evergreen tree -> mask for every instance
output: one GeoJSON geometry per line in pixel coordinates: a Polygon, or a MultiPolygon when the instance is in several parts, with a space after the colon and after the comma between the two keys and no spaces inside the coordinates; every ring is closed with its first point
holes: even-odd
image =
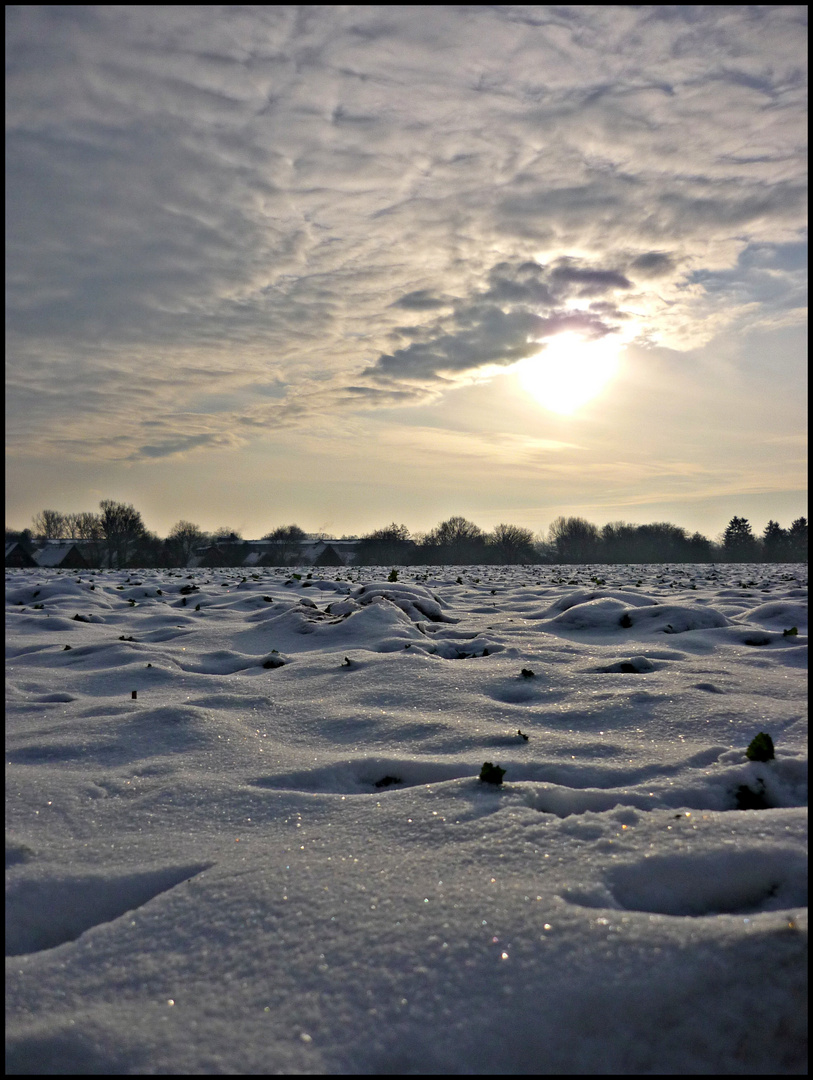
{"type": "Polygon", "coordinates": [[[746,518],[734,516],[731,520],[725,530],[723,540],[723,549],[724,557],[731,561],[751,561],[756,557],[757,543],[753,535],[750,524],[746,518]]]}
{"type": "Polygon", "coordinates": [[[788,532],[788,561],[808,562],[808,524],[806,518],[801,517],[793,521],[788,532]]]}
{"type": "Polygon", "coordinates": [[[762,540],[763,554],[766,561],[783,561],[787,554],[788,534],[776,521],[769,520],[763,532],[762,540]]]}

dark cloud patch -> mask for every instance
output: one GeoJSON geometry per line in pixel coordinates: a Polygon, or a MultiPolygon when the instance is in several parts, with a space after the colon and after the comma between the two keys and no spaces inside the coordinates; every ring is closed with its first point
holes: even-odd
{"type": "Polygon", "coordinates": [[[352,112],[344,106],[340,104],[333,110],[332,117],[332,122],[336,125],[370,125],[378,123],[380,118],[374,115],[357,113],[352,112]]]}
{"type": "Polygon", "coordinates": [[[414,400],[414,392],[406,390],[384,390],[367,386],[348,386],[343,388],[342,393],[357,400],[362,399],[375,404],[381,404],[394,405],[407,403],[414,400]]]}
{"type": "Polygon", "coordinates": [[[132,460],[151,459],[157,459],[178,456],[192,451],[206,448],[211,449],[219,449],[234,448],[237,440],[233,437],[211,433],[183,436],[174,439],[170,438],[155,444],[140,446],[132,456],[132,460]]]}
{"type": "Polygon", "coordinates": [[[616,308],[608,303],[605,310],[569,310],[563,305],[570,295],[628,288],[631,284],[621,273],[578,267],[576,260],[550,268],[526,259],[522,264],[498,263],[487,275],[488,287],[465,299],[457,298],[451,318],[442,321],[427,336],[425,328],[413,328],[419,339],[398,350],[380,355],[374,364],[363,371],[363,376],[386,381],[424,382],[431,386],[451,376],[465,376],[489,365],[508,366],[539,352],[546,339],[565,331],[578,332],[589,338],[598,338],[612,332],[616,308]]]}
{"type": "Polygon", "coordinates": [[[407,310],[422,311],[428,311],[449,307],[449,300],[435,295],[430,289],[420,289],[407,294],[396,301],[390,306],[407,310]]]}
{"type": "Polygon", "coordinates": [[[632,260],[630,267],[634,277],[638,278],[649,279],[661,277],[671,273],[675,265],[672,256],[667,253],[658,251],[644,252],[632,260]]]}
{"type": "MultiPolygon", "coordinates": [[[[568,307],[569,300],[631,289],[633,284],[619,271],[595,268],[574,257],[546,266],[532,259],[514,262],[503,260],[486,272],[486,287],[468,296],[455,298],[452,316],[440,318],[434,327],[400,327],[401,335],[414,337],[412,343],[380,357],[361,374],[375,379],[438,382],[449,376],[467,375],[489,365],[508,366],[540,351],[546,339],[565,331],[577,332],[588,338],[598,338],[614,331],[616,323],[628,316],[615,302],[594,300],[587,311],[568,307]]],[[[413,294],[408,294],[398,306],[411,306],[413,294]]]]}
{"type": "Polygon", "coordinates": [[[533,261],[527,261],[516,267],[507,262],[501,262],[489,272],[489,287],[482,298],[486,301],[505,304],[523,304],[539,306],[546,308],[552,307],[556,301],[549,286],[544,280],[545,268],[533,261]]]}
{"type": "Polygon", "coordinates": [[[631,288],[631,282],[620,272],[612,270],[598,270],[583,268],[573,265],[573,260],[569,259],[558,264],[551,273],[551,277],[554,284],[575,287],[576,294],[580,297],[587,297],[601,295],[607,292],[631,288]]]}

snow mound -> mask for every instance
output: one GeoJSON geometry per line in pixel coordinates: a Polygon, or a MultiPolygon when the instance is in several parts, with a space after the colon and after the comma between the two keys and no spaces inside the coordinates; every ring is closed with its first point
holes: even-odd
{"type": "Polygon", "coordinates": [[[382,598],[392,603],[402,610],[414,621],[429,620],[433,622],[455,622],[456,620],[446,614],[443,609],[447,605],[423,586],[384,582],[373,582],[360,588],[354,595],[358,603],[364,605],[376,602],[382,598]]]}

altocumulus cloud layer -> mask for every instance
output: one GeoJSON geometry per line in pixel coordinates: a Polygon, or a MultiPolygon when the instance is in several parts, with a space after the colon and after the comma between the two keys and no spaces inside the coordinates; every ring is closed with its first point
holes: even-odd
{"type": "Polygon", "coordinates": [[[806,81],[804,7],[648,7],[295,7],[7,7],[8,436],[10,452],[135,461],[246,444],[284,426],[305,427],[359,410],[417,404],[536,353],[563,328],[681,350],[699,349],[726,328],[790,327],[804,318],[806,81]]]}

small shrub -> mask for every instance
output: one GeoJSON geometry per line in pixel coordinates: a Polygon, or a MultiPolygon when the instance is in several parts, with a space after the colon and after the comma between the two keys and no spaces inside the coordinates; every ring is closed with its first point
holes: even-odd
{"type": "Polygon", "coordinates": [[[485,762],[482,767],[479,776],[480,781],[495,785],[501,785],[506,771],[498,766],[496,766],[489,762],[485,762]]]}
{"type": "Polygon", "coordinates": [[[521,731],[522,730],[518,729],[517,733],[525,742],[529,741],[529,736],[521,731]]]}
{"type": "Polygon", "coordinates": [[[628,613],[624,613],[619,621],[619,625],[623,628],[630,628],[632,625],[632,621],[631,617],[628,613]]]}
{"type": "Polygon", "coordinates": [[[535,676],[534,671],[528,668],[523,668],[521,671],[521,677],[526,678],[534,678],[535,676]]]}
{"type": "Polygon", "coordinates": [[[787,637],[788,636],[794,636],[798,635],[798,628],[795,626],[791,627],[791,628],[783,630],[783,636],[787,637]]]}
{"type": "Polygon", "coordinates": [[[390,582],[397,582],[398,578],[398,574],[397,569],[393,568],[388,576],[387,580],[390,582]]]}

